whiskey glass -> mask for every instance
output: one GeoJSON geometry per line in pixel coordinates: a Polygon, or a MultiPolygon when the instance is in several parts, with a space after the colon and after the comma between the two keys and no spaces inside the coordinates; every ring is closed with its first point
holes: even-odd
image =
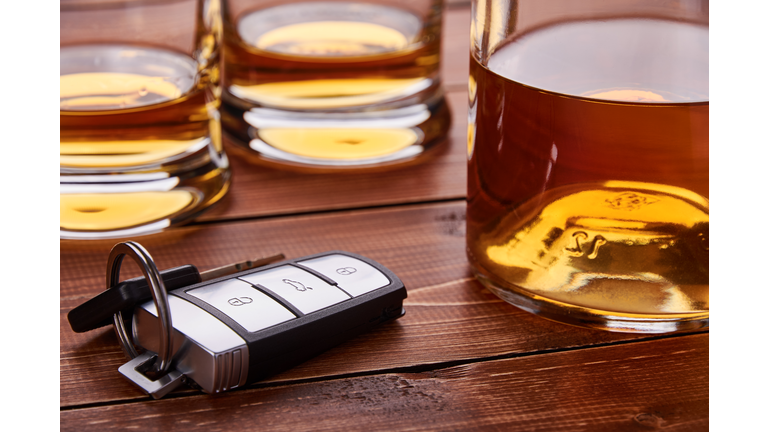
{"type": "Polygon", "coordinates": [[[419,160],[424,153],[444,140],[449,127],[450,118],[440,81],[440,59],[442,0],[367,0],[341,1],[309,0],[285,1],[263,0],[225,0],[223,4],[224,40],[222,115],[225,135],[230,138],[239,154],[258,164],[307,171],[339,171],[395,165],[419,160]]]}
{"type": "Polygon", "coordinates": [[[60,238],[65,239],[93,239],[126,237],[153,233],[190,220],[222,198],[228,190],[230,179],[229,163],[222,146],[220,119],[219,52],[221,25],[219,0],[170,0],[151,2],[136,0],[60,0],[60,238]]]}
{"type": "Polygon", "coordinates": [[[557,322],[621,332],[659,333],[706,328],[709,322],[709,182],[708,1],[616,0],[472,0],[469,94],[467,256],[476,277],[491,291],[513,305],[557,322]]]}

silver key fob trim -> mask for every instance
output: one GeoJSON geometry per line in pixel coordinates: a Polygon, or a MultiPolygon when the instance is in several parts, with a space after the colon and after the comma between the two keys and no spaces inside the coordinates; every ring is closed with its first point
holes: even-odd
{"type": "MultiPolygon", "coordinates": [[[[171,367],[196,383],[207,393],[217,393],[244,385],[248,372],[248,350],[245,340],[222,322],[199,307],[172,294],[167,297],[174,326],[172,341],[173,350],[171,367]]],[[[135,343],[154,353],[159,346],[157,313],[153,302],[147,302],[137,308],[133,316],[133,335],[135,343]]]]}

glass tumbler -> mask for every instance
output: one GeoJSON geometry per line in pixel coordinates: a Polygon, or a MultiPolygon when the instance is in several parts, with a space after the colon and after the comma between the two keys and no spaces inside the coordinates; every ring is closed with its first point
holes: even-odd
{"type": "Polygon", "coordinates": [[[60,0],[60,237],[66,239],[91,239],[125,237],[151,233],[188,220],[218,201],[228,190],[230,178],[229,163],[222,147],[220,119],[219,48],[221,29],[219,0],[170,0],[151,2],[140,0],[60,0]]]}
{"type": "Polygon", "coordinates": [[[442,0],[371,0],[349,1],[305,0],[284,1],[264,0],[225,0],[223,11],[224,30],[223,119],[225,133],[234,143],[239,153],[257,163],[309,171],[335,171],[397,164],[414,160],[443,139],[448,131],[450,119],[439,77],[442,10],[442,0]]]}
{"type": "Polygon", "coordinates": [[[709,215],[708,0],[618,0],[472,0],[469,96],[467,256],[476,277],[491,291],[513,305],[555,321],[613,331],[659,333],[694,329],[709,326],[709,215]]]}

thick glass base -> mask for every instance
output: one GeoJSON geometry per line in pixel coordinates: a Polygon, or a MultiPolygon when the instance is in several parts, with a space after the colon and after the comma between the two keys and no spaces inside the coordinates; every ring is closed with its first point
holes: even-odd
{"type": "Polygon", "coordinates": [[[582,183],[552,188],[507,211],[490,222],[480,223],[489,212],[483,211],[478,200],[470,201],[467,220],[467,256],[479,279],[501,298],[524,309],[551,319],[577,325],[626,332],[659,333],[694,329],[707,326],[709,311],[709,207],[707,199],[689,190],[667,185],[637,182],[610,181],[601,183],[582,183]]]}
{"type": "Polygon", "coordinates": [[[696,330],[709,327],[709,311],[704,311],[680,314],[671,313],[667,314],[659,313],[649,314],[627,313],[595,309],[571,304],[544,297],[507,283],[500,283],[485,275],[483,271],[471,265],[473,272],[479,281],[493,293],[503,300],[524,310],[550,320],[566,324],[615,332],[634,333],[667,333],[696,330]]]}
{"type": "Polygon", "coordinates": [[[330,111],[289,110],[258,106],[238,100],[231,95],[223,96],[222,119],[225,133],[238,148],[255,157],[258,162],[306,171],[333,171],[398,165],[419,159],[426,151],[444,140],[450,125],[450,114],[442,90],[425,101],[412,103],[407,101],[389,105],[355,107],[330,111]]]}
{"type": "Polygon", "coordinates": [[[92,172],[62,169],[60,180],[60,239],[98,239],[131,237],[159,232],[169,227],[187,222],[220,200],[228,190],[230,182],[229,162],[225,153],[216,151],[212,145],[200,150],[201,154],[193,155],[194,162],[175,164],[123,173],[111,173],[106,170],[92,172]]]}

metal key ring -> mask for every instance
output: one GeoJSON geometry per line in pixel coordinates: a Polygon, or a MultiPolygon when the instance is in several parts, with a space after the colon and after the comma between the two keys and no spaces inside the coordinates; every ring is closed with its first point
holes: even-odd
{"type": "MultiPolygon", "coordinates": [[[[171,362],[172,346],[172,333],[173,329],[165,285],[153,260],[147,251],[138,243],[130,241],[116,244],[112,249],[108,258],[106,279],[107,289],[115,287],[119,282],[120,269],[125,255],[130,256],[138,264],[147,283],[151,290],[160,324],[158,359],[154,365],[154,369],[161,374],[167,373],[171,362]]],[[[125,353],[132,359],[139,355],[134,347],[125,327],[122,311],[118,311],[113,318],[114,326],[120,342],[125,353]]]]}

